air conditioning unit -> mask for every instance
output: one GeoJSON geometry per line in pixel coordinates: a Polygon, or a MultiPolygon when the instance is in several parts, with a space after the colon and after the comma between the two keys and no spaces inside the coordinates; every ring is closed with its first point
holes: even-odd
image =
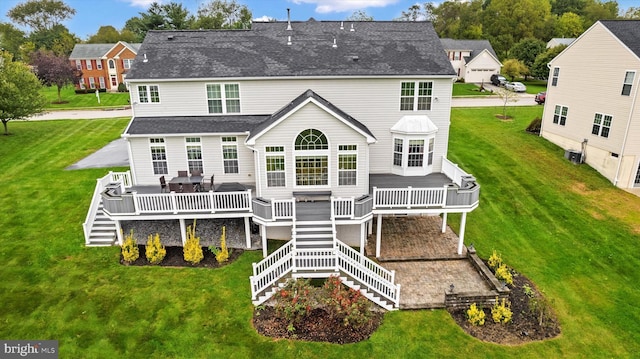
{"type": "Polygon", "coordinates": [[[565,151],[565,153],[564,157],[570,161],[575,164],[581,164],[582,162],[582,152],[580,151],[575,150],[571,149],[569,149],[565,151]]]}

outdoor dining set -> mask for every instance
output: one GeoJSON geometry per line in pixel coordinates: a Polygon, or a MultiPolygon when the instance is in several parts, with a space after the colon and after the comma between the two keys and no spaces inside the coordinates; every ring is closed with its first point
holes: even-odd
{"type": "Polygon", "coordinates": [[[205,182],[205,178],[201,171],[193,170],[190,174],[186,171],[178,171],[178,176],[171,178],[167,183],[165,176],[161,176],[160,179],[161,191],[164,192],[168,191],[178,193],[188,193],[208,191],[214,191],[214,175],[211,176],[209,184],[205,182]]]}

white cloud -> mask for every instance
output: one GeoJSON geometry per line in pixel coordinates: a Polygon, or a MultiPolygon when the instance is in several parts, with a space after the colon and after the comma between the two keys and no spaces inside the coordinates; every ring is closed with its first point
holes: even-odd
{"type": "Polygon", "coordinates": [[[255,22],[269,22],[272,18],[266,15],[264,15],[258,18],[253,18],[252,21],[255,22]]]}
{"type": "Polygon", "coordinates": [[[291,0],[296,4],[304,3],[317,5],[315,11],[319,13],[343,12],[364,9],[370,7],[383,7],[397,3],[399,0],[291,0]]]}
{"type": "Polygon", "coordinates": [[[162,3],[162,0],[126,0],[126,2],[128,2],[130,6],[134,7],[138,7],[146,9],[154,2],[157,2],[162,3]]]}

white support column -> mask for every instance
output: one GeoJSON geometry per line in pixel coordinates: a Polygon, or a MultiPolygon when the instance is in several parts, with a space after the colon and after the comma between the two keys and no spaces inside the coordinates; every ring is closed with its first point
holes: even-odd
{"type": "Polygon", "coordinates": [[[249,217],[245,217],[244,220],[245,227],[246,245],[249,250],[251,247],[251,237],[250,228],[249,217]]]}
{"type": "Polygon", "coordinates": [[[261,225],[261,233],[262,241],[263,255],[263,259],[265,256],[266,258],[268,254],[267,245],[267,229],[265,225],[261,225]]]}
{"type": "Polygon", "coordinates": [[[360,254],[364,256],[364,252],[366,240],[366,223],[362,223],[361,225],[360,232],[360,254]]]}
{"type": "Polygon", "coordinates": [[[367,235],[371,235],[372,234],[373,226],[373,219],[370,219],[367,223],[367,235]]]}
{"type": "Polygon", "coordinates": [[[381,235],[382,225],[382,215],[378,213],[377,219],[377,223],[376,242],[376,258],[379,258],[380,256],[381,235]]]}
{"type": "Polygon", "coordinates": [[[460,226],[459,240],[458,245],[458,255],[461,255],[464,243],[464,235],[465,231],[466,217],[467,213],[463,212],[462,214],[460,226]]]}
{"type": "Polygon", "coordinates": [[[119,220],[115,220],[116,232],[117,243],[121,246],[123,245],[123,236],[122,231],[121,224],[119,220]]]}
{"type": "Polygon", "coordinates": [[[447,220],[447,212],[444,212],[442,218],[442,233],[444,233],[446,232],[447,220]]]}
{"type": "Polygon", "coordinates": [[[183,246],[186,244],[186,227],[185,220],[183,219],[179,219],[181,236],[181,239],[183,246]]]}

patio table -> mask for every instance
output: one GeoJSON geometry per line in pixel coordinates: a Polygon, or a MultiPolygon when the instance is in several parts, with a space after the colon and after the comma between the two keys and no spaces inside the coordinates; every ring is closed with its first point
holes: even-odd
{"type": "Polygon", "coordinates": [[[181,185],[186,183],[190,183],[195,185],[198,187],[202,184],[204,177],[202,176],[178,176],[172,178],[169,183],[177,184],[181,185]]]}

